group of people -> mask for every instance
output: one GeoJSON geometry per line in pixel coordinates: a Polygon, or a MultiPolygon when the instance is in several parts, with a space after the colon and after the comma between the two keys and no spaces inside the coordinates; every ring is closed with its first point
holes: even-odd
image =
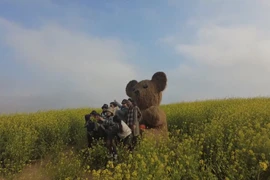
{"type": "Polygon", "coordinates": [[[133,100],[130,98],[128,99],[123,99],[121,104],[115,100],[109,104],[105,104],[101,107],[103,112],[99,113],[94,110],[90,113],[87,119],[84,119],[87,121],[90,117],[94,117],[96,121],[96,129],[101,128],[105,133],[105,137],[106,145],[109,151],[109,157],[117,160],[117,154],[116,143],[120,142],[131,151],[133,150],[137,143],[138,139],[141,134],[141,129],[140,122],[142,118],[142,114],[139,108],[133,100]]]}

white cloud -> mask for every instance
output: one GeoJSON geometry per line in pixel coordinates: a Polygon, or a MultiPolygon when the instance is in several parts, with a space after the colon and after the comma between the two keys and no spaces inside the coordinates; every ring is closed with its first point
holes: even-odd
{"type": "MultiPolygon", "coordinates": [[[[118,39],[93,37],[78,31],[71,31],[56,24],[49,24],[42,26],[37,29],[29,29],[0,17],[0,32],[5,35],[2,37],[3,43],[7,45],[14,51],[17,60],[21,63],[25,63],[30,67],[34,69],[37,74],[41,73],[46,74],[43,78],[47,79],[46,81],[41,78],[39,83],[40,87],[39,90],[47,96],[50,100],[55,99],[55,95],[49,93],[56,93],[59,97],[70,99],[69,95],[73,93],[80,93],[77,102],[75,97],[72,97],[73,102],[71,101],[67,104],[55,101],[54,108],[72,106],[99,106],[104,103],[108,103],[116,98],[120,101],[121,99],[126,97],[125,92],[125,87],[129,79],[138,78],[136,67],[125,61],[128,59],[128,54],[124,44],[118,39]],[[63,86],[61,79],[68,80],[70,84],[67,86],[63,86]],[[85,97],[84,101],[80,103],[78,101],[83,99],[85,97]],[[60,81],[54,81],[58,78],[60,81]]],[[[28,87],[29,94],[31,94],[31,89],[38,85],[33,84],[32,87],[28,87]]],[[[37,91],[36,96],[45,96],[37,91]]],[[[46,106],[45,108],[51,108],[46,106]]]]}
{"type": "MultiPolygon", "coordinates": [[[[247,5],[241,1],[235,1],[234,6],[242,5],[241,11],[232,11],[223,7],[220,13],[215,12],[211,13],[211,9],[208,9],[209,13],[206,17],[201,14],[199,16],[191,17],[187,24],[189,28],[193,26],[195,34],[190,34],[188,43],[182,41],[174,42],[173,49],[180,57],[185,57],[186,61],[182,62],[175,70],[169,73],[171,80],[171,86],[168,93],[170,96],[175,97],[175,101],[184,100],[190,100],[214,98],[235,97],[266,96],[270,96],[270,84],[267,82],[270,75],[270,54],[269,50],[270,44],[270,24],[267,20],[266,14],[269,14],[269,8],[264,6],[261,2],[254,2],[248,1],[247,5]],[[247,13],[253,8],[252,15],[247,13]]],[[[169,37],[175,41],[179,40],[184,35],[175,35],[173,39],[170,35],[169,37]]],[[[225,6],[229,7],[233,4],[228,3],[225,6]]],[[[209,3],[205,2],[204,7],[209,3]]]]}
{"type": "MultiPolygon", "coordinates": [[[[86,26],[91,29],[93,19],[83,19],[78,17],[80,8],[66,6],[67,10],[60,10],[65,7],[53,3],[49,0],[43,0],[43,4],[62,15],[54,17],[52,22],[64,22],[64,26],[54,23],[48,23],[48,18],[42,19],[42,15],[36,15],[41,19],[37,24],[46,24],[37,28],[26,28],[19,24],[0,18],[0,42],[14,51],[18,62],[29,67],[36,76],[33,81],[29,80],[26,85],[21,84],[0,83],[8,87],[0,87],[1,99],[9,103],[10,109],[33,110],[53,108],[89,106],[99,106],[116,98],[120,100],[125,97],[125,85],[131,79],[150,79],[154,72],[147,72],[148,67],[144,67],[144,73],[141,67],[137,68],[126,60],[135,59],[133,52],[128,49],[129,43],[125,43],[116,38],[104,38],[88,35],[79,30],[86,26]]],[[[178,102],[176,101],[235,96],[246,96],[269,95],[270,87],[267,78],[270,74],[270,54],[268,50],[270,46],[270,24],[267,20],[270,14],[268,1],[240,0],[217,1],[195,0],[190,7],[189,14],[193,14],[188,19],[185,26],[180,17],[176,24],[182,24],[177,35],[166,32],[165,37],[161,37],[159,41],[173,47],[172,58],[176,54],[179,58],[179,66],[167,73],[168,79],[168,87],[164,92],[163,103],[178,102]]],[[[150,13],[152,22],[159,21],[159,17],[155,17],[155,11],[148,9],[140,10],[150,13]]],[[[184,6],[183,2],[170,0],[169,5],[175,8],[184,6]]],[[[19,2],[30,4],[31,0],[23,0],[19,2]]],[[[168,24],[170,31],[175,31],[174,24],[171,29],[168,24]]],[[[172,15],[178,15],[174,11],[172,15]]],[[[2,83],[6,79],[0,79],[2,83]]],[[[170,61],[169,57],[166,62],[170,61]]]]}
{"type": "Polygon", "coordinates": [[[209,26],[198,29],[197,41],[190,45],[180,44],[176,46],[176,51],[179,53],[189,57],[198,62],[207,64],[210,66],[231,66],[240,64],[253,63],[256,59],[256,64],[267,65],[270,69],[270,60],[269,62],[270,53],[268,50],[270,43],[270,37],[268,32],[264,32],[254,27],[228,27],[212,26],[209,26]]]}

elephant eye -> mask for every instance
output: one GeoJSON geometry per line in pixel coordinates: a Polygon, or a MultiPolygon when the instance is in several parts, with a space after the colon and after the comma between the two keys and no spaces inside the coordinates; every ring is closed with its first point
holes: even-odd
{"type": "Polygon", "coordinates": [[[148,85],[146,84],[142,87],[144,88],[148,88],[148,85]]]}

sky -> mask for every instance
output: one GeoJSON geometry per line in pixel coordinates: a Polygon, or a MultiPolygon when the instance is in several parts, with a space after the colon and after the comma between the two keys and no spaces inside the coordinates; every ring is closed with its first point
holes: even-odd
{"type": "Polygon", "coordinates": [[[21,112],[33,112],[41,110],[88,107],[100,107],[105,103],[126,98],[125,89],[127,83],[134,79],[139,80],[150,79],[155,72],[162,71],[166,73],[168,79],[167,86],[163,93],[162,104],[221,98],[247,97],[270,96],[270,85],[268,81],[270,74],[270,20],[270,1],[266,0],[191,0],[187,1],[173,0],[79,0],[75,1],[67,0],[0,0],[0,113],[21,112]]]}

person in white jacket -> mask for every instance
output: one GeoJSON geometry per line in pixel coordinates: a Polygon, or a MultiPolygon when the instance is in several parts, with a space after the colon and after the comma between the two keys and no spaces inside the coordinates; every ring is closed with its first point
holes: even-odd
{"type": "Polygon", "coordinates": [[[119,130],[117,134],[120,139],[121,143],[122,142],[124,143],[122,144],[130,150],[132,150],[132,132],[131,130],[126,123],[117,116],[116,115],[113,117],[113,121],[119,125],[119,130]]]}

